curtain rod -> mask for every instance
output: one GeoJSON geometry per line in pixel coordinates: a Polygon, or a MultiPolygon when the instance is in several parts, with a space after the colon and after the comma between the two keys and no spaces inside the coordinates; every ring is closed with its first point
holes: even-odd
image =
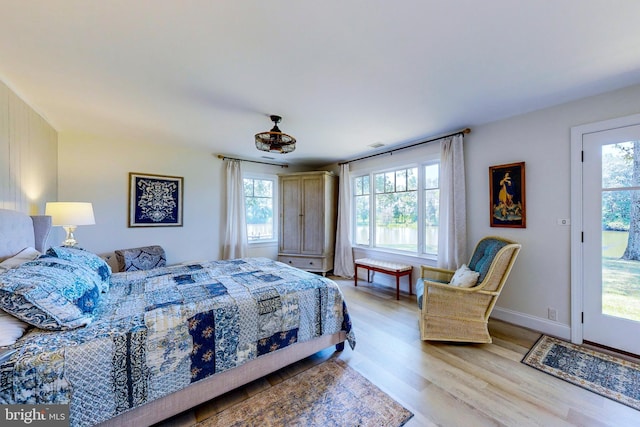
{"type": "Polygon", "coordinates": [[[338,163],[338,165],[346,164],[385,154],[389,154],[393,152],[410,148],[420,145],[438,140],[452,136],[463,134],[467,134],[471,132],[471,128],[465,128],[465,129],[445,135],[432,138],[406,146],[396,148],[362,157],[338,163]]]}
{"type": "Polygon", "coordinates": [[[270,165],[277,166],[284,168],[288,168],[290,166],[287,164],[282,164],[266,162],[253,160],[236,158],[222,155],[218,154],[217,157],[222,160],[236,160],[246,162],[250,162],[254,163],[270,165]]]}

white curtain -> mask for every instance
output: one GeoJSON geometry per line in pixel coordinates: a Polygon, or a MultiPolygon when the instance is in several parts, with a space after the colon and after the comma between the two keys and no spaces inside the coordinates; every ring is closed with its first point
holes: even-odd
{"type": "Polygon", "coordinates": [[[463,145],[463,134],[445,138],[441,141],[440,166],[440,185],[438,255],[438,267],[451,270],[455,270],[464,263],[469,262],[466,258],[466,217],[465,184],[463,145]]]}
{"type": "Polygon", "coordinates": [[[241,258],[247,255],[248,244],[246,228],[244,187],[241,169],[241,162],[237,160],[228,160],[226,168],[227,194],[226,228],[223,253],[223,259],[228,259],[241,258]]]}
{"type": "Polygon", "coordinates": [[[334,275],[351,278],[354,276],[354,264],[351,237],[351,186],[349,164],[341,165],[339,189],[338,214],[337,222],[336,239],[334,266],[334,275]]]}

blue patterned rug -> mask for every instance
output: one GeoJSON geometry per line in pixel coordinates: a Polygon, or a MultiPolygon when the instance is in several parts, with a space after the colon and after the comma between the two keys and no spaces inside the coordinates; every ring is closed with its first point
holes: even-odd
{"type": "Polygon", "coordinates": [[[523,359],[522,363],[608,398],[640,411],[640,364],[606,354],[551,337],[543,335],[523,359]]]}

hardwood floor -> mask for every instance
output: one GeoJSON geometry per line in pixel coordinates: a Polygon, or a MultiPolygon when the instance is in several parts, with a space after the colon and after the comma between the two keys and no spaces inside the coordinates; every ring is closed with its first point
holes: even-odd
{"type": "Polygon", "coordinates": [[[354,288],[352,281],[336,280],[342,288],[352,318],[357,340],[356,350],[352,351],[348,346],[340,354],[328,349],[255,382],[204,404],[187,413],[162,423],[162,427],[177,426],[190,426],[229,406],[331,357],[339,357],[414,413],[414,417],[407,423],[407,427],[438,426],[640,426],[640,412],[536,370],[521,363],[522,358],[539,337],[539,333],[498,321],[489,322],[493,344],[457,344],[426,342],[420,341],[418,327],[418,311],[414,296],[402,294],[400,301],[395,301],[395,289],[363,283],[354,288]]]}

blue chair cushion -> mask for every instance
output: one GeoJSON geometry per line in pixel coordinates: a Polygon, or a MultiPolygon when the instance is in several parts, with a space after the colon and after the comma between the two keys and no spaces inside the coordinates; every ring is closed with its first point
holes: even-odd
{"type": "MultiPolygon", "coordinates": [[[[415,286],[417,301],[417,302],[419,309],[422,309],[422,305],[424,290],[424,281],[422,277],[421,277],[417,279],[415,286]]],[[[431,281],[441,283],[446,283],[448,282],[443,282],[436,280],[428,279],[431,281]]]]}
{"type": "Polygon", "coordinates": [[[488,238],[480,241],[469,263],[469,268],[479,273],[478,283],[482,282],[487,274],[493,260],[500,249],[504,247],[508,243],[496,239],[488,238]]]}
{"type": "Polygon", "coordinates": [[[415,286],[417,298],[417,302],[419,309],[422,309],[422,303],[424,291],[424,282],[422,278],[418,278],[415,286]]]}

